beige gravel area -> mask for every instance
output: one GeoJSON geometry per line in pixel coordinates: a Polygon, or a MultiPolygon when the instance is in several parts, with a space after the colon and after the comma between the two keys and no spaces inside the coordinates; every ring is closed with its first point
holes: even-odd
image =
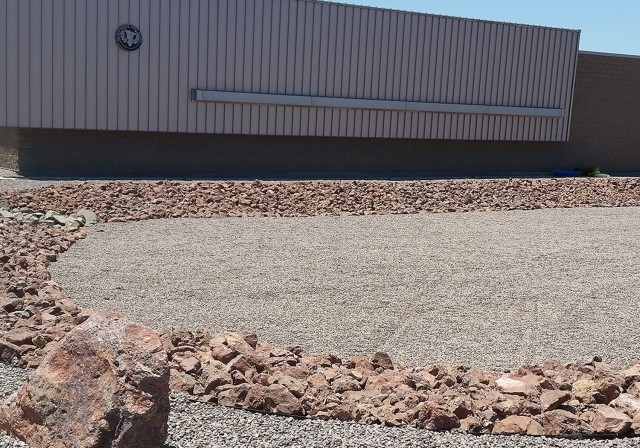
{"type": "Polygon", "coordinates": [[[29,189],[44,187],[54,184],[69,183],[69,181],[63,181],[44,179],[34,179],[21,176],[15,171],[11,169],[5,168],[0,163],[0,191],[7,191],[29,189]]]}
{"type": "Polygon", "coordinates": [[[116,309],[157,328],[179,323],[190,328],[203,325],[211,330],[254,330],[262,338],[278,344],[298,343],[310,351],[332,352],[343,356],[385,349],[396,359],[414,365],[436,362],[467,363],[490,368],[508,368],[553,357],[568,361],[595,355],[620,363],[639,356],[640,288],[640,208],[579,209],[350,217],[181,219],[101,225],[51,266],[52,274],[79,305],[116,309]]]}

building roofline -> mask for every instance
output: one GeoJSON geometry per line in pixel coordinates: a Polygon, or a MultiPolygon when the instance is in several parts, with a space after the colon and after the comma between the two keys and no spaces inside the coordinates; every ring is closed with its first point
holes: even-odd
{"type": "Polygon", "coordinates": [[[612,57],[624,58],[635,59],[640,59],[640,55],[625,54],[613,53],[606,52],[588,51],[584,51],[580,50],[578,54],[591,55],[597,56],[612,57]]]}
{"type": "Polygon", "coordinates": [[[477,19],[473,18],[439,14],[424,12],[382,7],[366,5],[361,5],[331,0],[294,0],[298,2],[317,3],[323,4],[372,10],[410,14],[413,15],[428,16],[465,21],[479,22],[503,25],[508,25],[562,31],[581,32],[581,30],[577,29],[557,27],[511,22],[507,22],[485,19],[477,19]]]}

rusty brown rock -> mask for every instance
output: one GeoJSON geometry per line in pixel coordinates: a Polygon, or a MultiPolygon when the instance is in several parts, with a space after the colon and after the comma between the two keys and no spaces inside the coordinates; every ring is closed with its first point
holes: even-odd
{"type": "Polygon", "coordinates": [[[432,402],[422,402],[410,411],[408,412],[408,416],[417,427],[430,430],[448,430],[458,428],[460,427],[460,421],[458,417],[445,407],[432,402]]]}
{"type": "Polygon", "coordinates": [[[184,392],[189,393],[193,392],[194,387],[196,384],[196,380],[191,376],[176,369],[171,369],[170,374],[170,388],[172,392],[177,393],[184,392]]]}
{"type": "Polygon", "coordinates": [[[608,404],[619,396],[621,392],[620,383],[613,378],[609,377],[596,381],[593,394],[593,399],[595,403],[602,404],[608,404]]]}
{"type": "Polygon", "coordinates": [[[503,420],[498,421],[493,428],[492,433],[501,435],[508,434],[528,435],[537,436],[544,435],[543,427],[537,422],[530,417],[520,416],[510,416],[503,420]]]}
{"type": "Polygon", "coordinates": [[[307,381],[310,387],[315,388],[313,389],[323,390],[329,387],[329,384],[325,376],[321,373],[314,373],[307,378],[307,381]]]}
{"type": "Polygon", "coordinates": [[[201,364],[199,360],[196,356],[190,355],[185,356],[174,356],[173,360],[177,362],[179,366],[182,371],[188,374],[195,374],[200,370],[201,364]]]}
{"type": "Polygon", "coordinates": [[[370,360],[370,357],[362,355],[356,355],[348,360],[344,363],[345,367],[352,369],[357,369],[361,371],[369,371],[374,370],[374,367],[370,360]]]}
{"type": "Polygon", "coordinates": [[[542,415],[542,422],[545,435],[556,436],[589,435],[593,433],[593,428],[587,423],[574,414],[565,410],[559,409],[546,412],[542,415]]]}
{"type": "Polygon", "coordinates": [[[234,386],[219,393],[217,399],[219,405],[233,407],[242,406],[243,403],[251,386],[245,383],[238,385],[234,386]]]}
{"type": "Polygon", "coordinates": [[[540,399],[541,411],[544,412],[551,411],[556,409],[571,398],[571,394],[567,391],[557,390],[550,390],[552,391],[547,391],[541,394],[540,399]]]}
{"type": "Polygon", "coordinates": [[[308,386],[307,382],[304,380],[300,380],[281,373],[278,373],[269,378],[268,383],[271,384],[279,384],[285,386],[297,399],[303,396],[308,386]]]}
{"type": "Polygon", "coordinates": [[[199,382],[204,388],[204,393],[208,394],[215,390],[218,387],[230,384],[232,384],[233,380],[231,375],[228,371],[226,366],[218,361],[214,361],[202,365],[201,370],[201,374],[199,382]]]}
{"type": "Polygon", "coordinates": [[[637,413],[634,418],[632,424],[631,428],[635,435],[640,435],[640,413],[637,413]]]}
{"type": "Polygon", "coordinates": [[[4,338],[10,343],[14,344],[17,346],[28,344],[32,344],[33,339],[37,336],[37,332],[24,328],[16,328],[9,331],[4,334],[4,338]]]}
{"type": "Polygon", "coordinates": [[[640,363],[636,363],[638,364],[633,365],[621,372],[622,376],[623,376],[625,385],[628,386],[636,382],[640,382],[640,363]]]}
{"type": "Polygon", "coordinates": [[[63,448],[148,446],[161,447],[166,437],[169,408],[169,370],[167,358],[157,333],[148,328],[130,321],[117,313],[99,312],[80,326],[71,331],[45,359],[24,385],[4,405],[5,414],[0,429],[36,448],[42,447],[63,448]]]}
{"type": "Polygon", "coordinates": [[[596,433],[601,434],[616,435],[618,436],[623,435],[630,431],[632,424],[631,418],[622,412],[605,405],[596,405],[595,413],[591,425],[596,433]]]}
{"type": "Polygon", "coordinates": [[[258,342],[258,336],[254,333],[245,333],[241,335],[243,339],[251,348],[256,349],[258,342]]]}
{"type": "Polygon", "coordinates": [[[524,397],[529,397],[534,396],[539,394],[540,390],[539,388],[531,384],[520,379],[512,378],[508,375],[504,375],[495,381],[500,391],[504,393],[523,396],[524,397]]]}
{"type": "Polygon", "coordinates": [[[393,363],[389,355],[385,352],[375,352],[370,359],[371,365],[375,368],[380,368],[386,370],[388,369],[391,370],[394,368],[393,363]]]}
{"type": "Polygon", "coordinates": [[[471,433],[477,433],[481,432],[485,429],[482,424],[479,418],[475,416],[470,416],[460,420],[460,425],[459,429],[464,432],[471,433]]]}
{"type": "Polygon", "coordinates": [[[631,395],[637,398],[640,398],[640,381],[636,381],[627,387],[626,392],[631,395]]]}
{"type": "Polygon", "coordinates": [[[360,383],[354,378],[350,376],[346,375],[338,375],[331,383],[331,388],[337,393],[343,393],[349,391],[357,391],[362,389],[360,383]]]}
{"type": "Polygon", "coordinates": [[[636,414],[640,414],[640,399],[630,394],[624,393],[608,404],[610,406],[625,413],[631,417],[635,416],[636,414]]]}
{"type": "Polygon", "coordinates": [[[266,387],[260,384],[253,384],[247,392],[243,405],[243,407],[250,409],[267,411],[291,415],[300,415],[302,411],[301,403],[287,388],[279,384],[273,384],[266,387]]]}
{"type": "Polygon", "coordinates": [[[217,345],[211,348],[211,355],[214,359],[226,364],[235,358],[239,353],[235,351],[230,349],[224,345],[217,345]]]}

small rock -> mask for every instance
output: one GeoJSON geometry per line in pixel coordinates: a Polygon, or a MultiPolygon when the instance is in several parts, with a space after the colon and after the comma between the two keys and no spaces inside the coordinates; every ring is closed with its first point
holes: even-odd
{"type": "Polygon", "coordinates": [[[377,352],[373,354],[370,360],[371,363],[374,368],[381,368],[385,370],[392,370],[394,367],[391,359],[389,355],[385,352],[377,352]]]}
{"type": "Polygon", "coordinates": [[[493,434],[507,434],[530,435],[537,436],[544,435],[543,427],[537,422],[530,417],[520,416],[510,416],[503,420],[498,421],[495,425],[492,431],[493,434]]]}
{"type": "Polygon", "coordinates": [[[536,395],[539,391],[536,387],[521,380],[512,378],[505,375],[495,381],[500,391],[504,393],[523,396],[523,397],[527,397],[536,395]]]}
{"type": "Polygon", "coordinates": [[[193,392],[194,387],[196,384],[196,380],[191,376],[185,373],[175,369],[171,369],[170,374],[170,385],[171,391],[176,393],[183,392],[189,393],[193,392]]]}
{"type": "Polygon", "coordinates": [[[633,420],[631,428],[633,431],[635,435],[640,435],[640,412],[636,414],[633,420]]]}
{"type": "Polygon", "coordinates": [[[545,412],[554,410],[571,398],[571,394],[567,391],[555,390],[550,390],[552,391],[547,391],[541,394],[540,399],[541,411],[545,412]]]}
{"type": "Polygon", "coordinates": [[[229,372],[227,371],[226,366],[218,361],[207,364],[203,364],[201,368],[201,374],[199,382],[204,388],[204,393],[208,394],[220,386],[232,384],[233,380],[229,372]]]}
{"type": "Polygon", "coordinates": [[[607,434],[624,435],[631,429],[632,423],[631,418],[622,412],[605,405],[597,405],[594,417],[591,424],[596,433],[601,434],[607,434]]]}
{"type": "Polygon", "coordinates": [[[593,433],[593,428],[588,424],[575,415],[565,410],[558,409],[551,411],[545,412],[542,417],[542,421],[545,435],[556,436],[585,435],[593,433]]]}
{"type": "Polygon", "coordinates": [[[251,348],[255,349],[257,345],[258,341],[258,336],[254,333],[244,333],[242,336],[244,340],[251,348]]]}
{"type": "Polygon", "coordinates": [[[413,422],[417,427],[430,430],[449,430],[460,427],[460,419],[448,409],[433,402],[422,402],[414,408],[408,413],[409,418],[413,419],[413,422]]]}
{"type": "Polygon", "coordinates": [[[8,331],[4,336],[7,341],[18,346],[28,344],[32,344],[33,339],[37,336],[37,333],[31,330],[24,328],[15,328],[15,329],[8,331]]]}
{"type": "Polygon", "coordinates": [[[187,356],[185,357],[176,357],[177,360],[182,371],[189,374],[196,373],[200,368],[200,361],[194,356],[187,356]]]}
{"type": "Polygon", "coordinates": [[[630,416],[633,416],[640,413],[640,398],[636,398],[635,396],[625,393],[623,393],[614,400],[608,405],[623,412],[630,416]]]}
{"type": "Polygon", "coordinates": [[[84,219],[84,225],[88,226],[92,226],[97,224],[99,219],[96,213],[92,211],[84,209],[78,210],[75,215],[82,216],[84,219]]]}

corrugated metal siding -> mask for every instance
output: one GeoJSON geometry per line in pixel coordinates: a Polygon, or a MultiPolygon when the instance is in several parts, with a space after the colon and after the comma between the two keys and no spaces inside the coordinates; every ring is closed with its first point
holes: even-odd
{"type": "Polygon", "coordinates": [[[0,126],[245,134],[448,139],[564,141],[568,136],[579,33],[575,31],[478,21],[303,0],[0,0],[0,70],[0,126]],[[387,100],[564,109],[563,118],[504,116],[194,102],[189,92],[195,88],[206,90],[387,100]],[[139,51],[127,52],[118,48],[113,37],[117,27],[125,22],[140,26],[145,40],[139,51]]]}

